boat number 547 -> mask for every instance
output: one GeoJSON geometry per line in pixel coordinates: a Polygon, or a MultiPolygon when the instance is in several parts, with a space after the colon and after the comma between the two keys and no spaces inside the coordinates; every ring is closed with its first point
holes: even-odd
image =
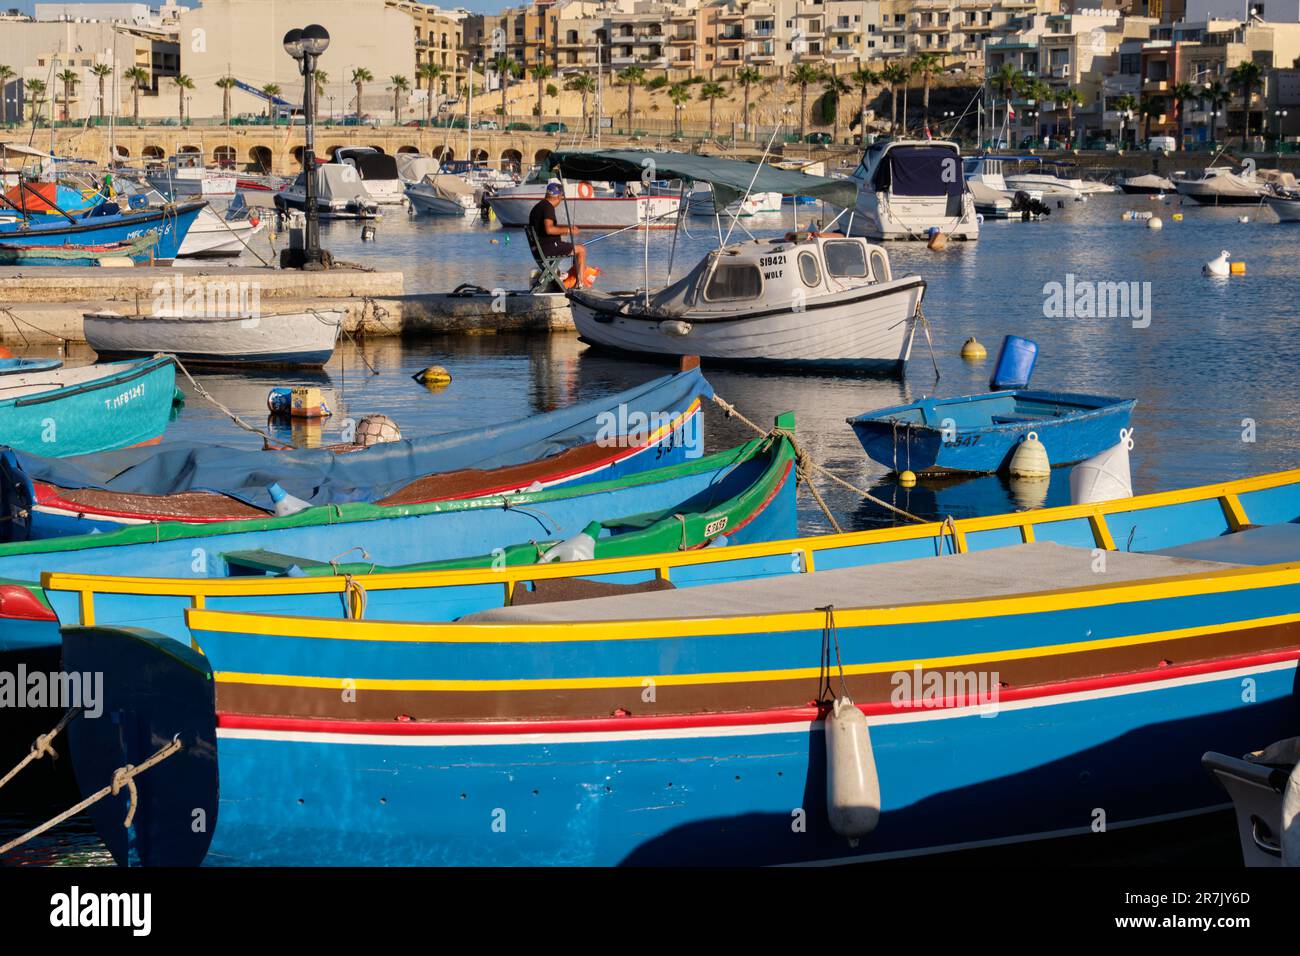
{"type": "Polygon", "coordinates": [[[977,445],[981,436],[977,435],[969,435],[954,438],[953,440],[943,442],[943,447],[949,448],[956,447],[967,447],[977,445]]]}

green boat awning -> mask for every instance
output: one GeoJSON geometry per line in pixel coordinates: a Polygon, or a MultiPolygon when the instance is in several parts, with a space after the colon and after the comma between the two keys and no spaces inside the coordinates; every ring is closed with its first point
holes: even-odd
{"type": "Polygon", "coordinates": [[[661,152],[646,150],[606,150],[602,151],[555,151],[548,158],[549,168],[560,172],[565,178],[611,182],[643,181],[648,170],[650,180],[680,179],[690,183],[708,183],[713,187],[715,208],[720,210],[746,194],[777,192],[785,196],[807,196],[852,209],[856,202],[857,186],[853,180],[828,178],[736,160],[674,152],[661,152]]]}

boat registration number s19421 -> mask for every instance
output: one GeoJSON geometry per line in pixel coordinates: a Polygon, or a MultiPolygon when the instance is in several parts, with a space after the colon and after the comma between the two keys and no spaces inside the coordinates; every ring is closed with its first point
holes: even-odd
{"type": "Polygon", "coordinates": [[[775,254],[773,255],[763,256],[759,258],[759,266],[766,267],[786,264],[788,258],[783,254],[775,254]]]}

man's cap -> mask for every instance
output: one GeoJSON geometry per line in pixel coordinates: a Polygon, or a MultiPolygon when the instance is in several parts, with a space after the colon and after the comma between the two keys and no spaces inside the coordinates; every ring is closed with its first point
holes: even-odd
{"type": "Polygon", "coordinates": [[[563,186],[558,182],[550,182],[546,188],[546,195],[551,196],[562,196],[564,193],[563,186]]]}

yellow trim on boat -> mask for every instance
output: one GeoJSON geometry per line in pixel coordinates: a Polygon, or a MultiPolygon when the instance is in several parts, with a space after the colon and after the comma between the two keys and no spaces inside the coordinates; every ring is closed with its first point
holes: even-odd
{"type": "MultiPolygon", "coordinates": [[[[512,589],[516,582],[646,571],[667,578],[672,568],[807,552],[809,568],[813,567],[812,553],[880,543],[933,539],[938,543],[948,530],[941,521],[932,523],[827,535],[687,552],[605,559],[571,564],[527,565],[496,569],[388,573],[363,576],[368,590],[492,584],[512,589]]],[[[1229,526],[1236,520],[1246,523],[1239,495],[1300,483],[1300,468],[1228,482],[1140,496],[1097,504],[1063,506],[1031,513],[1018,512],[949,522],[959,533],[958,547],[964,551],[970,535],[996,530],[1018,529],[1026,543],[1036,540],[1034,525],[1083,519],[1089,520],[1190,502],[1219,500],[1229,526]]],[[[45,572],[40,580],[47,591],[187,597],[205,594],[208,598],[339,593],[347,588],[344,576],[203,578],[199,579],[125,577],[45,572]]]]}
{"type": "MultiPolygon", "coordinates": [[[[604,621],[544,622],[418,623],[329,619],[187,609],[186,622],[191,632],[211,631],[294,638],[391,642],[395,643],[506,644],[590,642],[804,631],[823,628],[827,616],[819,611],[685,618],[675,617],[604,621]]],[[[1300,562],[1258,567],[1237,567],[1170,578],[1160,578],[1016,594],[905,605],[835,609],[836,622],[839,627],[890,626],[1016,616],[1300,584],[1300,562]]]]}
{"type": "MultiPolygon", "coordinates": [[[[361,690],[493,692],[516,690],[569,690],[639,687],[648,676],[658,685],[673,686],[803,679],[816,679],[825,672],[819,666],[776,670],[657,675],[628,675],[608,677],[514,679],[510,680],[402,679],[366,679],[230,672],[214,672],[214,681],[225,684],[337,689],[346,686],[361,690]]],[[[1250,629],[1299,622],[1299,613],[1268,617],[1229,625],[1217,624],[1104,639],[973,654],[847,665],[842,668],[846,677],[921,669],[930,670],[965,667],[1195,638],[1222,631],[1227,627],[1250,629]]]]}

